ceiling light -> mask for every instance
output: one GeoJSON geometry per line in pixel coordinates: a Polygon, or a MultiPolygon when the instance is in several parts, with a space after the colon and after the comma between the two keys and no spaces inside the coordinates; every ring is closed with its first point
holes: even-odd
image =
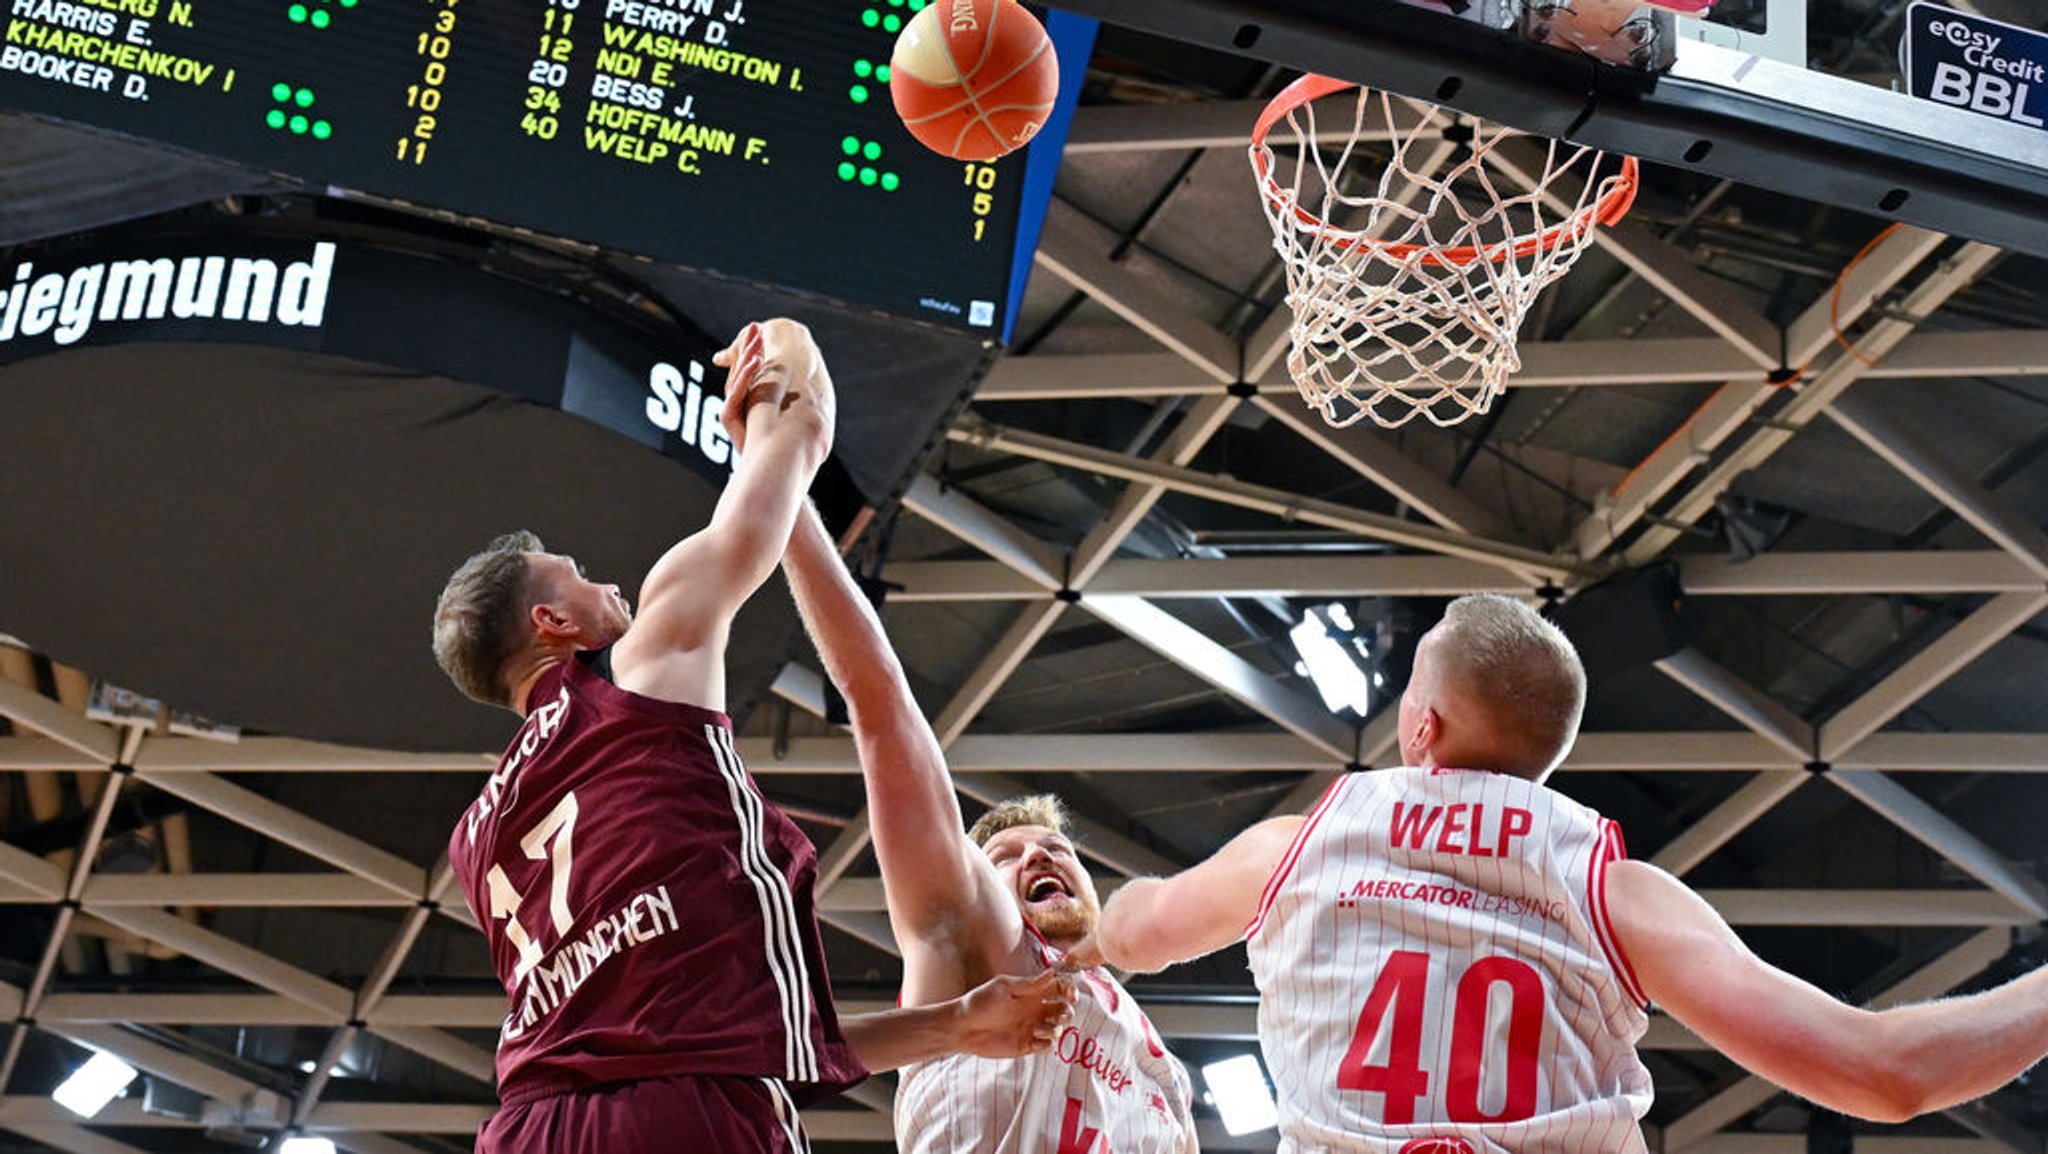
{"type": "Polygon", "coordinates": [[[1222,1061],[1206,1064],[1201,1069],[1211,1098],[1219,1112],[1226,1131],[1234,1136],[1277,1126],[1278,1116],[1270,1086],[1256,1057],[1249,1053],[1222,1061]]]}
{"type": "Polygon", "coordinates": [[[1332,608],[1342,612],[1338,606],[1325,606],[1321,614],[1316,610],[1304,610],[1301,622],[1290,629],[1289,635],[1326,707],[1333,712],[1348,708],[1362,717],[1367,716],[1371,702],[1371,689],[1364,672],[1333,634],[1332,608]]]}
{"type": "Polygon", "coordinates": [[[295,1136],[286,1137],[279,1148],[279,1154],[335,1154],[336,1148],[332,1141],[323,1137],[295,1136]]]}
{"type": "Polygon", "coordinates": [[[121,1094],[137,1075],[136,1069],[107,1053],[97,1053],[69,1076],[52,1094],[55,1101],[80,1117],[92,1118],[110,1101],[121,1094]]]}

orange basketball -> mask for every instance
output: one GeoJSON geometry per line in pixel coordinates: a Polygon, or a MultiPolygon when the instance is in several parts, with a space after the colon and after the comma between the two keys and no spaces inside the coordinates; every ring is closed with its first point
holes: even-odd
{"type": "Polygon", "coordinates": [[[927,147],[954,159],[990,161],[1022,147],[1034,136],[1052,110],[1058,90],[1058,59],[1045,30],[1035,17],[1013,0],[933,0],[910,19],[899,35],[892,54],[889,85],[894,105],[909,132],[927,147]]]}

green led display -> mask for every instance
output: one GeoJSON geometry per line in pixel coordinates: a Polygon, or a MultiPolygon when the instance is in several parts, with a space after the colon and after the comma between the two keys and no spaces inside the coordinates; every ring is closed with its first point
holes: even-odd
{"type": "Polygon", "coordinates": [[[837,164],[836,173],[841,182],[858,183],[866,187],[877,187],[892,192],[901,187],[901,179],[897,173],[879,170],[875,164],[881,160],[884,149],[880,141],[863,141],[851,134],[840,139],[840,150],[845,158],[837,164]]]}
{"type": "MultiPolygon", "coordinates": [[[[316,29],[325,29],[333,23],[333,17],[326,7],[330,0],[317,0],[317,4],[295,2],[289,5],[286,11],[287,18],[293,23],[308,25],[316,29]]],[[[354,8],[360,0],[332,0],[342,8],[354,8]]]]}
{"type": "MultiPolygon", "coordinates": [[[[878,28],[892,35],[900,32],[904,24],[904,17],[894,12],[883,12],[876,8],[869,8],[862,11],[861,20],[863,25],[871,29],[878,28]]],[[[902,7],[908,0],[879,0],[893,7],[902,7]]],[[[912,5],[913,11],[923,5],[912,5]]]]}
{"type": "Polygon", "coordinates": [[[323,119],[317,119],[291,109],[311,109],[317,98],[310,88],[297,88],[287,83],[273,83],[270,93],[275,106],[266,112],[265,123],[271,130],[286,130],[295,135],[308,135],[320,140],[330,139],[333,133],[331,124],[323,119]]]}

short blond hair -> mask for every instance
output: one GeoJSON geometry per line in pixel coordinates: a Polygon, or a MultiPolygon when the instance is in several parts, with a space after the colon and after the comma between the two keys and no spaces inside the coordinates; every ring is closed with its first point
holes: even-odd
{"type": "Polygon", "coordinates": [[[1067,835],[1068,810],[1056,795],[1041,794],[1009,799],[998,803],[981,816],[969,829],[968,836],[977,846],[984,845],[996,834],[1010,828],[1029,825],[1049,828],[1063,836],[1067,835]]]}
{"type": "Polygon", "coordinates": [[[509,660],[530,634],[526,618],[536,598],[527,555],[546,551],[537,535],[523,530],[495,537],[484,550],[470,557],[452,574],[437,603],[433,627],[433,650],[438,664],[468,697],[487,704],[510,707],[510,689],[503,676],[509,660]]]}
{"type": "Polygon", "coordinates": [[[1484,707],[1493,719],[1506,748],[1494,751],[1498,762],[1489,768],[1537,778],[1561,761],[1575,740],[1585,704],[1586,676],[1574,645],[1557,626],[1522,602],[1496,594],[1476,594],[1457,598],[1447,608],[1430,656],[1444,680],[1468,700],[1484,707]]]}

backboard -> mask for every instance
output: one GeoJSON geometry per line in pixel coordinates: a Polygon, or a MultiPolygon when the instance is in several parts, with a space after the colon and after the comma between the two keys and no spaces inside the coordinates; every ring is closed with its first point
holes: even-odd
{"type": "MultiPolygon", "coordinates": [[[[2007,85],[2002,98],[1951,76],[1947,103],[1910,94],[1899,66],[1850,72],[1811,63],[1807,0],[1724,0],[1706,19],[1655,13],[1671,23],[1669,54],[1649,62],[1612,62],[1530,41],[1521,26],[1500,28],[1495,4],[1394,0],[1071,0],[1063,7],[1141,31],[1367,84],[1519,128],[2036,255],[2048,256],[2048,137],[2027,98],[2048,97],[2048,82],[2032,82],[2029,63],[2017,58],[1983,68],[1989,88],[2007,85]]],[[[2042,23],[2042,12],[2008,0],[1953,0],[1965,17],[2003,19],[2025,31],[2042,23]]],[[[1868,11],[1869,37],[1897,45],[1903,29],[1870,4],[1849,4],[1868,11]]]]}

